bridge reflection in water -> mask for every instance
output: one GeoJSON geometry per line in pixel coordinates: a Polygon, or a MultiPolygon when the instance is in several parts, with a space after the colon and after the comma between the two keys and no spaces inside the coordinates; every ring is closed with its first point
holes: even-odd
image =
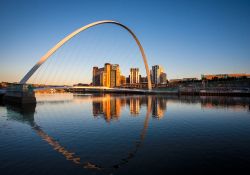
{"type": "MultiPolygon", "coordinates": [[[[139,137],[139,141],[137,141],[134,149],[129,151],[126,157],[122,157],[117,163],[109,167],[103,167],[101,166],[86,160],[82,161],[80,157],[76,156],[74,152],[68,150],[52,137],[47,134],[35,121],[34,116],[35,112],[36,104],[28,105],[8,105],[7,109],[11,115],[7,115],[10,119],[25,123],[31,126],[34,131],[56,151],[64,156],[68,160],[75,164],[87,169],[101,170],[104,171],[109,172],[113,169],[116,169],[129,162],[129,160],[133,158],[140,147],[145,137],[151,111],[151,106],[152,100],[149,96],[146,101],[142,101],[148,106],[143,127],[139,137]],[[13,115],[13,112],[16,112],[16,115],[13,115]]],[[[109,122],[113,119],[117,119],[120,117],[121,107],[126,103],[129,105],[136,105],[133,107],[131,107],[131,114],[138,114],[137,108],[138,110],[142,104],[141,98],[138,97],[134,98],[133,97],[121,99],[122,98],[114,98],[107,94],[103,97],[93,97],[93,113],[95,118],[98,115],[103,115],[106,121],[109,122]]],[[[60,103],[60,101],[49,101],[52,103],[60,103]]]]}
{"type": "MultiPolygon", "coordinates": [[[[130,114],[135,117],[141,115],[142,106],[144,106],[146,110],[145,117],[142,129],[138,134],[139,138],[132,150],[128,150],[127,157],[122,157],[113,164],[108,167],[83,159],[74,152],[69,150],[58,141],[46,133],[36,122],[35,117],[36,105],[27,106],[6,106],[7,110],[7,117],[13,120],[28,124],[34,131],[56,151],[65,157],[65,158],[78,166],[88,169],[98,170],[107,172],[111,172],[115,169],[119,168],[123,165],[128,163],[136,154],[142,145],[145,138],[151,115],[155,119],[162,119],[167,111],[167,104],[177,101],[181,103],[195,103],[200,104],[202,109],[219,108],[224,108],[228,109],[250,111],[250,103],[249,98],[245,98],[203,97],[183,97],[151,96],[140,95],[134,96],[123,96],[106,94],[100,95],[90,95],[84,96],[75,94],[73,97],[68,99],[68,101],[75,100],[85,101],[87,102],[92,101],[92,111],[94,118],[103,118],[107,123],[117,120],[121,117],[122,110],[126,105],[130,110],[130,114]]],[[[53,100],[47,101],[46,103],[65,103],[65,99],[61,100],[53,100]]],[[[44,103],[40,101],[38,104],[44,103]]]]}
{"type": "Polygon", "coordinates": [[[10,107],[8,104],[7,108],[8,114],[12,114],[11,115],[7,115],[11,120],[15,120],[21,122],[23,122],[31,126],[32,129],[45,141],[50,145],[51,145],[54,150],[61,154],[68,160],[78,165],[82,164],[84,168],[93,169],[101,169],[101,168],[89,162],[81,163],[80,160],[81,160],[80,157],[76,156],[75,157],[75,153],[68,150],[64,147],[57,141],[52,137],[47,134],[38,124],[36,124],[34,117],[35,109],[36,105],[32,104],[33,105],[27,104],[29,105],[12,105],[14,104],[10,105],[10,107]],[[12,113],[15,112],[17,113],[12,113]]]}

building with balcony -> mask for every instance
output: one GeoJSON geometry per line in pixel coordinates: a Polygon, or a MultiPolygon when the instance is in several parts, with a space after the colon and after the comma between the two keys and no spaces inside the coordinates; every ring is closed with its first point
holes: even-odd
{"type": "Polygon", "coordinates": [[[130,84],[133,84],[140,83],[140,79],[139,68],[130,68],[130,84]]]}

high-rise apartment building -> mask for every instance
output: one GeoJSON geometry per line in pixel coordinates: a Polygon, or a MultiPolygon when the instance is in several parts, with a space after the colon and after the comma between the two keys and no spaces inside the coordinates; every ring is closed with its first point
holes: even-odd
{"type": "Polygon", "coordinates": [[[140,81],[139,68],[130,68],[130,84],[140,83],[140,81]]]}
{"type": "Polygon", "coordinates": [[[153,65],[155,66],[152,66],[151,74],[152,78],[152,82],[155,84],[165,84],[167,79],[167,76],[165,72],[164,74],[164,70],[162,66],[158,65],[153,65]]]}

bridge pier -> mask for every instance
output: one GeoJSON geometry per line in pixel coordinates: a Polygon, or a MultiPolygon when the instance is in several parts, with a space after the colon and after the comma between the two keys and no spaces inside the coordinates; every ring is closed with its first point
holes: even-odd
{"type": "Polygon", "coordinates": [[[31,85],[23,84],[16,84],[14,85],[9,87],[6,92],[3,98],[4,103],[24,104],[36,104],[36,100],[34,91],[32,86],[31,85]]]}

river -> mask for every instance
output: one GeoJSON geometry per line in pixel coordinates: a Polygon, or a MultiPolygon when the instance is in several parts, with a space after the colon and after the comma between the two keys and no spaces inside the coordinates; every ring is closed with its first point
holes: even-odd
{"type": "Polygon", "coordinates": [[[36,94],[37,104],[32,106],[26,106],[0,105],[0,167],[2,175],[31,174],[41,175],[58,174],[62,175],[71,174],[77,175],[82,174],[202,174],[206,173],[211,174],[235,172],[239,174],[244,171],[249,174],[250,168],[250,98],[245,97],[211,97],[139,95],[79,94],[61,93],[63,94],[36,94]]]}

